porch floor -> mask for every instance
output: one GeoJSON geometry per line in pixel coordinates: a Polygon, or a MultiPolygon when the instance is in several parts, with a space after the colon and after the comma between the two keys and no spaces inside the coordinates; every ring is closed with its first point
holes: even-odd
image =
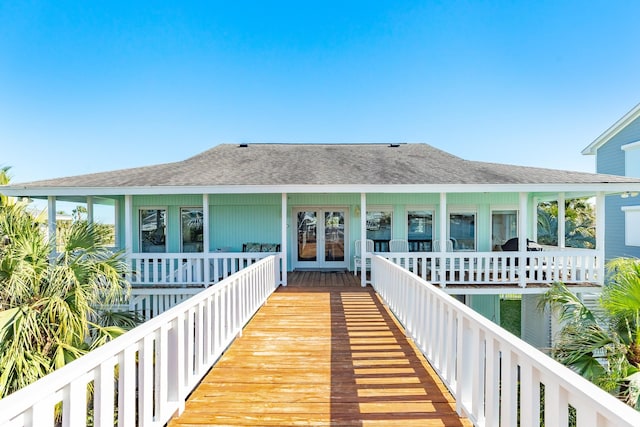
{"type": "Polygon", "coordinates": [[[361,288],[359,278],[349,273],[306,272],[289,274],[289,287],[279,288],[245,328],[242,336],[235,341],[194,391],[186,403],[185,412],[169,423],[169,427],[205,425],[283,426],[292,425],[321,426],[413,426],[471,426],[470,421],[456,415],[454,400],[420,352],[406,336],[371,287],[361,288]]]}

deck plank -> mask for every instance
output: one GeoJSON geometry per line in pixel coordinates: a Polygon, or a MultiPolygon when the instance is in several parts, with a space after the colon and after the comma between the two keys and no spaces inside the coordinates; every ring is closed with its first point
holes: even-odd
{"type": "Polygon", "coordinates": [[[188,399],[183,413],[169,423],[169,427],[219,426],[223,425],[244,426],[414,426],[471,426],[469,420],[456,416],[454,399],[411,341],[407,339],[371,288],[361,288],[358,280],[338,275],[321,277],[304,272],[312,287],[305,287],[300,284],[279,289],[260,310],[188,399]]]}

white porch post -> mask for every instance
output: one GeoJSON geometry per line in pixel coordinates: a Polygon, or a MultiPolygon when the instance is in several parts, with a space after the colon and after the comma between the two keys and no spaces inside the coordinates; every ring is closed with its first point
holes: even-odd
{"type": "Polygon", "coordinates": [[[604,285],[605,265],[605,200],[605,196],[603,192],[598,192],[596,195],[596,246],[598,261],[597,268],[598,270],[597,275],[599,285],[604,285]]]}
{"type": "Polygon", "coordinates": [[[439,225],[439,234],[438,238],[440,242],[439,255],[440,260],[439,278],[439,285],[444,288],[446,285],[446,272],[447,268],[446,257],[447,256],[446,252],[448,236],[447,235],[447,225],[448,221],[447,212],[447,194],[441,191],[440,195],[439,218],[440,216],[439,225]]]}
{"type": "Polygon", "coordinates": [[[538,241],[538,236],[537,232],[538,226],[537,227],[538,215],[538,210],[537,212],[539,200],[537,197],[534,197],[532,201],[532,207],[531,211],[532,217],[532,222],[533,226],[532,233],[532,240],[536,242],[538,241]]]}
{"type": "Polygon", "coordinates": [[[518,223],[518,250],[519,254],[518,259],[519,259],[518,266],[518,283],[520,287],[526,287],[526,262],[527,240],[528,233],[527,232],[527,207],[528,197],[527,193],[521,192],[519,195],[519,211],[520,213],[518,223]]]}
{"type": "Polygon", "coordinates": [[[56,220],[56,200],[55,196],[48,196],[48,230],[49,244],[52,250],[50,256],[51,260],[55,259],[57,251],[57,235],[56,231],[57,227],[56,220]]]}
{"type": "MultiPolygon", "coordinates": [[[[130,270],[134,269],[133,268],[131,256],[132,252],[133,232],[133,216],[132,195],[125,195],[125,243],[124,241],[125,249],[125,259],[129,266],[130,270]]],[[[131,281],[131,276],[127,278],[131,281]]]]}
{"type": "Polygon", "coordinates": [[[133,243],[133,216],[132,195],[125,195],[125,251],[129,259],[132,252],[133,243]]]}
{"type": "Polygon", "coordinates": [[[566,234],[565,226],[566,210],[566,204],[565,193],[559,193],[558,198],[558,231],[557,229],[558,235],[557,237],[558,241],[558,248],[565,248],[566,244],[565,238],[566,234]]]}
{"type": "Polygon", "coordinates": [[[122,248],[122,243],[120,229],[120,202],[117,198],[114,202],[114,241],[116,248],[122,248]]]}
{"type": "Polygon", "coordinates": [[[288,267],[287,260],[288,256],[287,233],[287,212],[288,208],[287,197],[287,193],[282,193],[281,198],[281,265],[281,277],[280,282],[283,286],[287,286],[287,277],[288,267]]]}
{"type": "Polygon", "coordinates": [[[208,255],[210,251],[209,216],[209,195],[205,193],[202,195],[203,217],[203,252],[204,256],[203,263],[203,268],[205,287],[208,287],[211,281],[210,276],[211,272],[210,263],[211,261],[207,255],[208,255]]]}
{"type": "Polygon", "coordinates": [[[87,223],[89,224],[93,224],[94,222],[94,210],[93,197],[89,195],[86,199],[87,211],[87,223]]]}
{"type": "Polygon", "coordinates": [[[361,256],[361,286],[366,288],[366,268],[367,260],[370,255],[366,251],[367,247],[366,242],[367,237],[366,236],[366,194],[361,192],[361,198],[360,203],[361,207],[360,222],[361,225],[360,230],[360,242],[361,246],[360,250],[361,256]]]}

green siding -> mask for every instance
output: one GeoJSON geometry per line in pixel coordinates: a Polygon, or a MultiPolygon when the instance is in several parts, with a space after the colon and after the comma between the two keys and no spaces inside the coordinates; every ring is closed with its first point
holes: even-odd
{"type": "MultiPolygon", "coordinates": [[[[210,194],[209,198],[210,250],[229,247],[234,251],[240,251],[244,242],[257,242],[280,243],[281,235],[281,194],[210,194]]],[[[292,215],[294,209],[304,207],[343,207],[347,209],[348,254],[352,252],[355,240],[360,239],[360,194],[307,194],[287,194],[287,206],[288,246],[293,249],[295,236],[295,219],[292,215]]],[[[518,193],[477,194],[473,193],[455,193],[447,195],[448,211],[467,210],[476,211],[477,251],[490,251],[491,231],[491,209],[510,207],[517,209],[519,201],[518,193]]],[[[372,193],[367,195],[367,208],[387,208],[393,211],[393,238],[405,238],[407,233],[406,210],[425,208],[434,211],[434,236],[439,239],[439,207],[440,197],[439,193],[421,194],[372,193]]],[[[133,196],[134,235],[133,250],[138,252],[139,208],[167,208],[168,251],[180,251],[180,207],[202,206],[202,195],[164,195],[160,196],[133,196]]],[[[121,198],[118,216],[124,218],[124,198],[121,198]]],[[[125,223],[119,220],[119,235],[124,236],[125,223]]],[[[528,212],[529,230],[533,230],[533,223],[528,212]]],[[[118,242],[124,247],[124,237],[118,242]]]]}
{"type": "Polygon", "coordinates": [[[477,312],[500,326],[500,299],[499,295],[471,295],[467,297],[469,301],[469,306],[477,312]]]}
{"type": "Polygon", "coordinates": [[[211,212],[211,249],[216,250],[217,248],[230,247],[232,251],[241,251],[243,243],[251,242],[270,243],[280,243],[281,237],[281,225],[280,206],[268,205],[269,206],[247,205],[241,206],[236,205],[232,206],[213,206],[211,212]]]}

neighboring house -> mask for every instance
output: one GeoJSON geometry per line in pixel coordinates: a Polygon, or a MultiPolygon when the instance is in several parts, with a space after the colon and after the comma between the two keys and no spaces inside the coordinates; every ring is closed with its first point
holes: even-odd
{"type": "Polygon", "coordinates": [[[11,185],[1,188],[6,195],[49,199],[49,211],[55,212],[55,201],[86,202],[90,220],[94,204],[113,205],[116,219],[116,245],[126,251],[132,270],[131,283],[138,288],[206,286],[271,252],[281,255],[281,285],[286,285],[286,272],[301,269],[354,269],[354,255],[367,252],[364,236],[376,242],[373,250],[405,266],[498,323],[500,319],[499,303],[501,294],[522,294],[523,338],[540,347],[548,346],[548,319],[536,309],[538,296],[554,281],[564,281],[576,292],[589,292],[603,283],[604,195],[616,198],[627,192],[640,192],[640,179],[615,176],[469,161],[424,144],[223,144],[181,162],[11,185]],[[596,250],[564,248],[564,239],[559,238],[559,247],[547,247],[542,251],[528,251],[526,239],[536,240],[536,210],[538,202],[595,196],[597,232],[596,250]],[[407,252],[388,252],[390,239],[406,241],[407,252]],[[503,252],[500,247],[512,237],[520,237],[516,251],[503,252]]]}
{"type": "MultiPolygon", "coordinates": [[[[583,150],[582,154],[596,156],[596,172],[600,173],[632,177],[640,177],[640,103],[597,138],[583,150]]],[[[631,191],[606,197],[606,232],[605,253],[607,260],[619,257],[640,257],[640,198],[637,191],[631,191]]]]}

